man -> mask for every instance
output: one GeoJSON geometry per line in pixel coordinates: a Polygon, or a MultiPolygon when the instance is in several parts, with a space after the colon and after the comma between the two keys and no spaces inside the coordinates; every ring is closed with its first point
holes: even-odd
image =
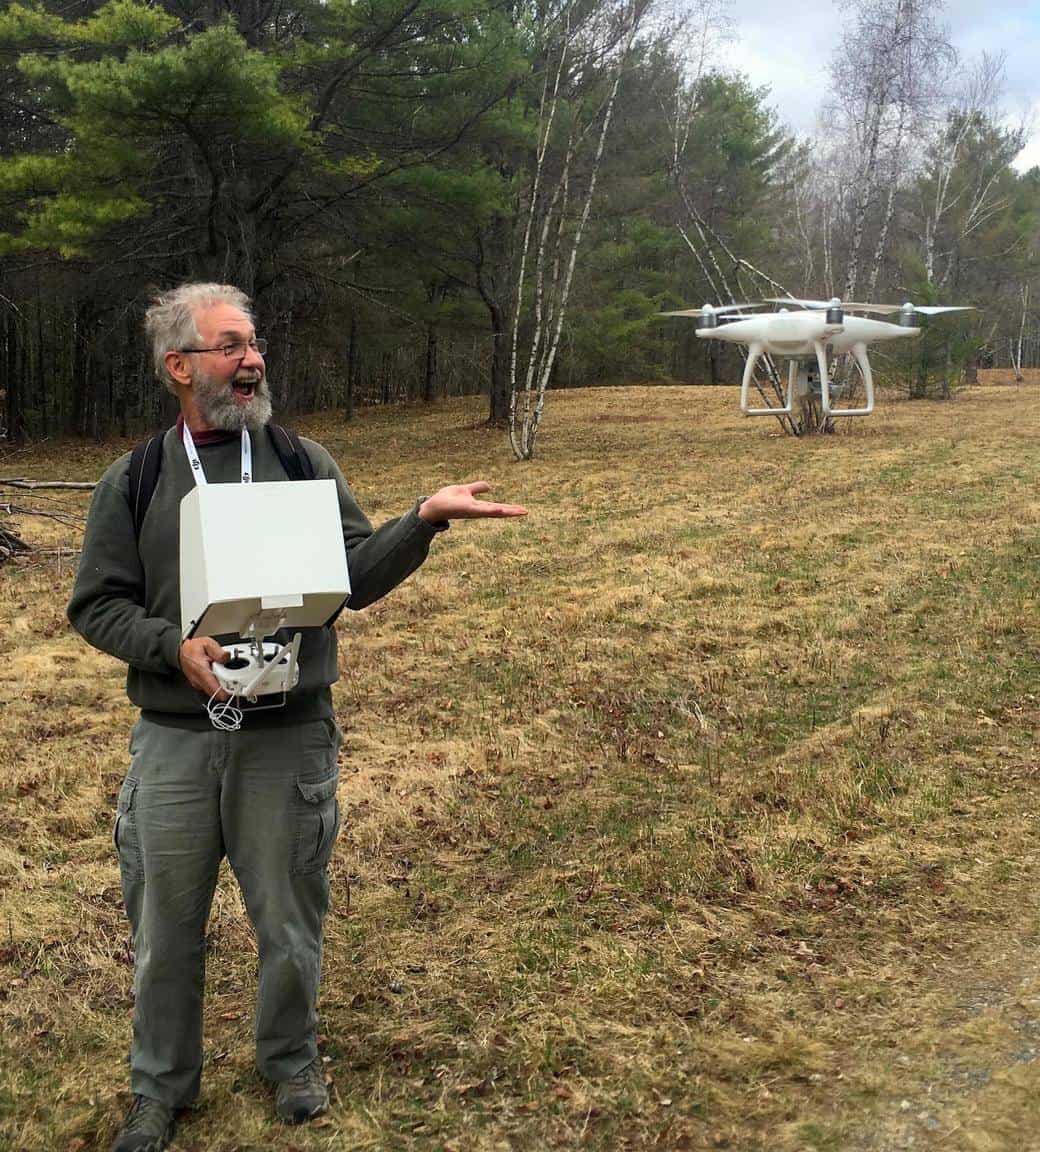
{"type": "MultiPolygon", "coordinates": [[[[180,400],[180,419],[161,441],[162,464],[138,535],[131,501],[128,454],[115,462],[99,481],[91,507],[68,618],[88,642],[128,663],[127,695],[142,710],[131,739],[132,763],[119,796],[114,834],[135,953],[135,1006],[130,1060],[133,1103],[112,1152],[161,1152],[173,1138],[176,1112],[197,1097],[201,1072],[205,929],[221,859],[226,852],[257,936],[260,965],[256,1026],[257,1063],[263,1076],[276,1084],[275,1111],[286,1122],[300,1122],[326,1111],[328,1096],[316,1043],[316,1009],[324,920],[329,898],[327,867],[339,826],[336,790],[339,737],[329,687],[338,678],[334,629],[301,629],[300,680],[282,708],[245,713],[239,731],[215,730],[205,709],[208,699],[226,700],[211,667],[226,654],[211,636],[181,640],[178,539],[180,502],[202,469],[206,482],[289,481],[266,427],[272,413],[263,359],[266,343],[256,338],[248,297],[229,285],[190,283],[158,297],[145,318],[156,371],[180,400]]],[[[336,480],[351,586],[350,609],[361,609],[386,594],[425,561],[432,538],[452,519],[524,516],[521,506],[477,501],[485,482],[444,487],[374,533],[330,455],[317,443],[301,440],[316,478],[336,480]]]]}

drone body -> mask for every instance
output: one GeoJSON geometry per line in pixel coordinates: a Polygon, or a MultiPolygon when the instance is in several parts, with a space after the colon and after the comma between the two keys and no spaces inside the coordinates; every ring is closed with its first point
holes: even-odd
{"type": "Polygon", "coordinates": [[[734,321],[718,327],[697,328],[697,337],[744,344],[749,348],[741,385],[741,409],[748,415],[792,414],[796,400],[806,395],[811,386],[809,369],[802,367],[804,361],[814,362],[818,372],[823,416],[866,416],[874,410],[874,395],[872,373],[866,351],[867,343],[918,336],[921,330],[861,317],[844,317],[840,308],[822,311],[778,312],[734,321]],[[763,353],[790,360],[785,402],[782,407],[751,408],[750,389],[756,366],[763,353]],[[859,367],[864,381],[865,403],[857,408],[836,408],[832,402],[828,362],[828,351],[835,353],[850,353],[859,367]]]}
{"type": "Polygon", "coordinates": [[[778,312],[747,315],[740,310],[759,305],[730,305],[674,312],[665,315],[697,317],[705,322],[695,330],[698,337],[745,345],[748,350],[741,386],[741,407],[746,415],[790,415],[797,399],[805,398],[813,387],[813,371],[818,372],[821,409],[824,417],[870,415],[875,405],[872,373],[867,353],[867,344],[919,336],[921,329],[914,324],[915,315],[967,310],[959,307],[936,307],[917,308],[908,303],[903,305],[843,304],[837,298],[829,301],[773,299],[766,302],[792,304],[804,310],[792,312],[783,307],[778,312]],[[758,361],[765,354],[790,361],[784,406],[753,408],[750,403],[750,389],[758,361]],[[829,378],[828,354],[850,354],[858,366],[864,383],[865,401],[861,407],[836,408],[829,378]],[[899,324],[857,316],[845,316],[845,308],[874,311],[884,314],[899,313],[899,324]]]}

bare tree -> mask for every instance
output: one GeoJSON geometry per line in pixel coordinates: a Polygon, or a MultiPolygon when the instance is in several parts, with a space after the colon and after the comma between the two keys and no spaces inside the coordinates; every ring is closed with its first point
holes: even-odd
{"type": "MultiPolygon", "coordinates": [[[[760,290],[790,294],[785,287],[735,253],[710,218],[711,213],[700,209],[689,182],[691,134],[699,118],[709,114],[703,105],[704,85],[718,64],[722,47],[731,39],[730,0],[696,0],[684,4],[674,3],[667,11],[668,41],[676,52],[680,67],[662,75],[656,96],[670,144],[670,173],[676,194],[678,217],[674,225],[693,257],[712,300],[718,303],[731,303],[757,295],[760,290]]],[[[754,385],[765,406],[782,407],[784,388],[772,357],[764,356],[758,361],[754,385]]],[[[778,185],[795,184],[812,170],[804,150],[786,148],[776,156],[778,185]]],[[[798,424],[787,414],[777,413],[777,420],[788,434],[799,435],[798,424]]],[[[808,210],[809,202],[805,193],[794,192],[794,204],[808,210]]],[[[803,231],[806,259],[811,262],[812,251],[807,231],[803,231]]],[[[747,349],[737,346],[746,362],[747,349]]],[[[799,217],[799,224],[807,230],[808,224],[799,217]]]]}
{"type": "Polygon", "coordinates": [[[879,198],[884,206],[869,275],[870,290],[875,288],[887,241],[897,185],[908,169],[907,137],[918,130],[936,104],[957,57],[939,20],[943,0],[853,0],[840,44],[831,65],[832,99],[828,112],[830,130],[839,133],[858,160],[853,175],[849,241],[843,296],[847,299],[854,297],[859,279],[868,218],[879,198]]]}
{"type": "Polygon", "coordinates": [[[680,67],[668,74],[669,86],[660,89],[657,94],[664,120],[668,127],[672,172],[679,169],[690,139],[690,134],[699,111],[700,81],[716,65],[721,49],[733,36],[730,18],[731,0],[671,0],[670,5],[659,7],[658,34],[670,44],[680,67]]]}
{"type": "Polygon", "coordinates": [[[590,212],[603,153],[621,80],[636,35],[647,10],[649,0],[623,0],[621,6],[589,10],[568,3],[553,20],[543,20],[547,65],[539,111],[537,147],[528,215],[521,248],[510,359],[509,436],[517,459],[531,459],[556,357],[580,243],[590,212]],[[519,381],[519,336],[529,288],[532,334],[526,351],[526,366],[522,387],[519,381]],[[566,121],[562,155],[553,152],[554,128],[561,111],[566,121]],[[537,245],[531,288],[526,283],[528,258],[536,233],[537,245]],[[580,185],[579,162],[588,158],[584,189],[574,198],[574,185],[580,185]],[[580,212],[575,216],[571,198],[581,202],[580,212]],[[550,177],[550,161],[559,163],[550,177]]]}
{"type": "Polygon", "coordinates": [[[959,218],[954,228],[962,240],[981,227],[1006,205],[999,193],[999,178],[1022,144],[1017,133],[1007,139],[1006,146],[977,165],[974,177],[966,182],[955,178],[963,175],[963,162],[971,140],[983,120],[995,121],[999,118],[998,105],[1003,88],[1004,57],[985,54],[969,72],[946,115],[931,150],[928,190],[931,198],[923,206],[922,254],[927,284],[942,288],[949,284],[952,269],[951,250],[937,250],[937,237],[954,217],[959,218]]]}

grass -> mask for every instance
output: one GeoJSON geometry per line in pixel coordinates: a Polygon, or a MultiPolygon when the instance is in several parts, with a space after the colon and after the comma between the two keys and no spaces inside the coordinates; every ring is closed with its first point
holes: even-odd
{"type": "MultiPolygon", "coordinates": [[[[503,436],[480,429],[481,401],[301,421],[300,429],[330,447],[374,521],[399,512],[443,481],[482,476],[532,511],[526,522],[454,525],[419,574],[383,602],[343,622],[337,710],[345,734],[339,794],[348,814],[333,863],[322,1000],[323,1049],[334,1084],[333,1110],[318,1124],[294,1131],[273,1123],[269,1094],[251,1066],[255,949],[233,881],[223,876],[210,923],[206,1068],[200,1109],[182,1124],[178,1149],[726,1149],[1011,1148],[1037,1118],[1035,921],[1040,552],[1036,388],[1007,384],[969,389],[949,404],[890,402],[833,437],[799,442],[774,435],[774,424],[740,419],[731,389],[650,388],[553,393],[535,462],[515,465],[503,436]]],[[[88,649],[63,622],[73,566],[52,552],[0,569],[3,721],[0,742],[0,1146],[27,1151],[107,1147],[124,1109],[132,966],[109,833],[132,719],[118,663],[88,649]]],[[[93,480],[123,445],[44,444],[5,463],[6,474],[93,480]]],[[[41,547],[75,549],[77,527],[23,516],[17,528],[41,547]]],[[[21,502],[81,514],[85,500],[21,502]]]]}

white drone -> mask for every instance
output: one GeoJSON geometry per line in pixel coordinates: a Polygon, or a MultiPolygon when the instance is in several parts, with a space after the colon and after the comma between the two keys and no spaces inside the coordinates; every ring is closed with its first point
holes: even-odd
{"type": "Polygon", "coordinates": [[[972,309],[962,306],[929,306],[868,304],[851,302],[844,304],[837,298],[825,301],[790,298],[768,298],[765,302],[793,306],[802,310],[792,313],[784,306],[778,312],[749,315],[741,310],[761,306],[757,304],[737,304],[661,313],[666,316],[699,317],[704,324],[695,330],[698,337],[747,345],[748,353],[741,384],[741,409],[747,416],[792,414],[795,401],[808,395],[814,384],[814,371],[819,373],[819,396],[824,417],[868,416],[874,408],[873,378],[867,354],[867,344],[918,336],[921,330],[915,323],[915,315],[927,316],[972,309]],[[790,361],[784,407],[751,408],[748,396],[757,362],[764,353],[790,361]],[[835,408],[828,374],[828,351],[834,354],[850,353],[860,370],[864,382],[865,402],[861,407],[835,408]],[[898,313],[898,324],[844,313],[848,309],[888,315],[898,313]]]}

